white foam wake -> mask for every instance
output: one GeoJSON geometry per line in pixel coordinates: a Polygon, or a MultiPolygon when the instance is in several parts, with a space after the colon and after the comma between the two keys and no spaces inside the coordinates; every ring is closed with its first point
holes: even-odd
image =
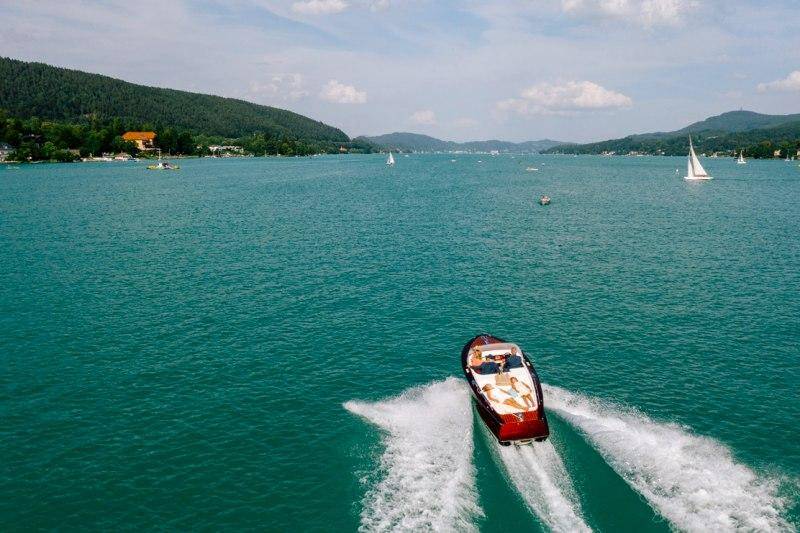
{"type": "Polygon", "coordinates": [[[789,531],[795,529],[781,515],[786,503],[778,494],[778,482],[758,477],[750,468],[735,462],[729,449],[713,439],[694,435],[678,425],[655,422],[641,413],[577,394],[552,386],[544,386],[546,406],[564,417],[587,437],[615,470],[650,502],[654,508],[678,528],[689,531],[789,531]]]}
{"type": "Polygon", "coordinates": [[[444,381],[411,389],[394,398],[372,403],[353,401],[344,403],[345,408],[373,423],[385,431],[383,440],[385,447],[380,463],[379,479],[364,496],[360,530],[365,531],[429,530],[446,531],[475,531],[475,519],[483,514],[478,504],[473,461],[472,415],[468,389],[461,380],[450,378],[444,381]]]}
{"type": "Polygon", "coordinates": [[[508,476],[528,505],[553,532],[587,532],[591,530],[582,518],[579,503],[561,458],[551,442],[534,443],[529,445],[504,447],[495,441],[495,449],[502,462],[508,476]]]}

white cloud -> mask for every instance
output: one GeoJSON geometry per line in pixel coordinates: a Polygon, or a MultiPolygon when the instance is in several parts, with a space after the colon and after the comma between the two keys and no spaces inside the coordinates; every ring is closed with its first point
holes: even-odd
{"type": "Polygon", "coordinates": [[[348,8],[348,3],[343,0],[307,0],[292,3],[292,10],[298,13],[306,15],[318,15],[338,13],[343,11],[348,8]]]}
{"type": "Polygon", "coordinates": [[[364,91],[358,91],[354,86],[342,84],[336,80],[330,80],[323,88],[320,94],[321,98],[330,102],[346,104],[360,104],[367,102],[367,93],[364,91]]]}
{"type": "Polygon", "coordinates": [[[790,73],[786,78],[766,83],[760,83],[757,87],[758,92],[777,91],[800,91],[800,70],[797,70],[790,73]]]}
{"type": "Polygon", "coordinates": [[[566,13],[580,17],[617,19],[639,24],[646,27],[650,27],[662,25],[674,25],[680,22],[686,12],[697,4],[692,0],[561,0],[562,10],[566,13]]]}
{"type": "Polygon", "coordinates": [[[253,81],[250,83],[249,92],[251,95],[269,100],[274,100],[295,101],[308,95],[309,93],[304,87],[303,75],[296,73],[273,75],[268,82],[253,81]]]}
{"type": "Polygon", "coordinates": [[[610,90],[590,81],[570,81],[559,85],[546,83],[536,84],[521,92],[521,98],[512,98],[498,102],[496,106],[499,111],[511,111],[524,115],[538,115],[571,114],[577,112],[631,107],[632,99],[624,94],[610,90]]]}
{"type": "Polygon", "coordinates": [[[414,124],[421,125],[434,125],[437,123],[435,113],[431,110],[420,110],[415,112],[409,117],[409,121],[414,124]]]}

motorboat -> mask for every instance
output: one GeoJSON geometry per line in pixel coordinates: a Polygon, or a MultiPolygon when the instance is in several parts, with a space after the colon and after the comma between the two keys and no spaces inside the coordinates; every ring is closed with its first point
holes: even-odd
{"type": "Polygon", "coordinates": [[[542,195],[539,200],[539,204],[543,206],[549,205],[551,201],[550,197],[546,195],[542,195]]]}
{"type": "Polygon", "coordinates": [[[531,172],[538,171],[539,169],[535,167],[531,166],[527,167],[526,166],[526,171],[531,172]]]}
{"type": "Polygon", "coordinates": [[[462,368],[469,384],[478,414],[501,445],[526,444],[532,441],[544,441],[549,435],[549,428],[544,409],[541,385],[537,374],[529,358],[518,345],[487,334],[482,334],[474,337],[465,344],[461,352],[462,368]]]}

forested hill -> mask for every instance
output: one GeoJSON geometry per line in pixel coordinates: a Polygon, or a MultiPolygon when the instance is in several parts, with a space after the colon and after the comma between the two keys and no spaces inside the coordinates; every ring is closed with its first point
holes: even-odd
{"type": "Polygon", "coordinates": [[[776,150],[780,151],[780,157],[793,156],[800,147],[800,114],[778,115],[768,115],[747,111],[732,111],[708,118],[672,132],[660,132],[632,135],[627,137],[586,144],[557,146],[546,151],[553,153],[599,154],[605,152],[613,152],[617,154],[627,154],[631,152],[658,155],[685,155],[688,150],[688,135],[692,136],[696,148],[699,152],[712,153],[716,152],[732,154],[733,151],[744,150],[747,157],[773,157],[776,150]]]}
{"type": "Polygon", "coordinates": [[[564,143],[547,139],[517,143],[506,141],[495,140],[459,142],[441,140],[427,135],[405,132],[396,132],[388,134],[377,136],[359,138],[389,150],[415,152],[438,152],[461,151],[484,152],[495,150],[517,152],[536,152],[560,145],[564,143]]]}
{"type": "Polygon", "coordinates": [[[5,109],[8,115],[24,119],[34,117],[47,120],[72,121],[91,119],[108,120],[116,117],[126,123],[149,126],[154,129],[163,126],[182,129],[201,134],[234,138],[259,132],[272,137],[282,137],[308,141],[347,142],[349,137],[338,129],[293,112],[230,98],[139,85],[100,75],[0,57],[0,109],[5,109]]]}
{"type": "Polygon", "coordinates": [[[764,128],[773,128],[795,122],[800,122],[800,114],[776,115],[762,114],[750,111],[740,110],[723,113],[692,124],[671,134],[685,134],[706,131],[718,131],[732,133],[764,128]]]}

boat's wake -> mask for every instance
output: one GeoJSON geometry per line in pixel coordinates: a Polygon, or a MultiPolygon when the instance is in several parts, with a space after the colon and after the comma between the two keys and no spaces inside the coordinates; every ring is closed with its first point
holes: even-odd
{"type": "Polygon", "coordinates": [[[571,480],[558,453],[549,441],[519,446],[500,446],[495,439],[494,448],[503,464],[506,473],[528,505],[552,531],[577,532],[586,532],[591,531],[581,516],[580,504],[572,486],[571,480]]]}
{"type": "Polygon", "coordinates": [[[551,386],[544,386],[546,408],[554,410],[584,434],[618,473],[648,500],[653,507],[679,529],[690,531],[790,531],[795,529],[781,516],[786,502],[778,495],[778,482],[759,477],[749,468],[735,461],[729,449],[712,439],[693,435],[677,425],[658,423],[640,413],[551,386]]]}
{"type": "Polygon", "coordinates": [[[450,378],[444,381],[410,389],[396,397],[372,403],[353,401],[345,403],[345,408],[373,423],[385,431],[383,439],[385,449],[381,457],[377,481],[369,488],[364,498],[361,516],[361,531],[425,530],[464,531],[475,530],[475,521],[482,513],[478,503],[473,462],[473,442],[472,415],[468,389],[460,380],[450,378]]]}
{"type": "MultiPolygon", "coordinates": [[[[735,461],[729,449],[713,439],[694,435],[678,425],[656,422],[639,412],[544,384],[545,407],[562,416],[587,438],[611,466],[661,514],[678,529],[690,531],[792,531],[796,529],[782,516],[787,502],[779,494],[779,481],[761,477],[748,467],[735,461]]],[[[361,524],[361,531],[416,530],[473,531],[482,512],[478,502],[473,461],[473,418],[468,388],[459,380],[452,378],[429,385],[413,388],[396,397],[372,403],[351,401],[344,407],[384,430],[384,447],[376,474],[364,497],[361,524]]],[[[562,460],[550,442],[521,446],[502,447],[495,442],[493,446],[508,476],[529,507],[553,531],[589,531],[562,460]]]]}

